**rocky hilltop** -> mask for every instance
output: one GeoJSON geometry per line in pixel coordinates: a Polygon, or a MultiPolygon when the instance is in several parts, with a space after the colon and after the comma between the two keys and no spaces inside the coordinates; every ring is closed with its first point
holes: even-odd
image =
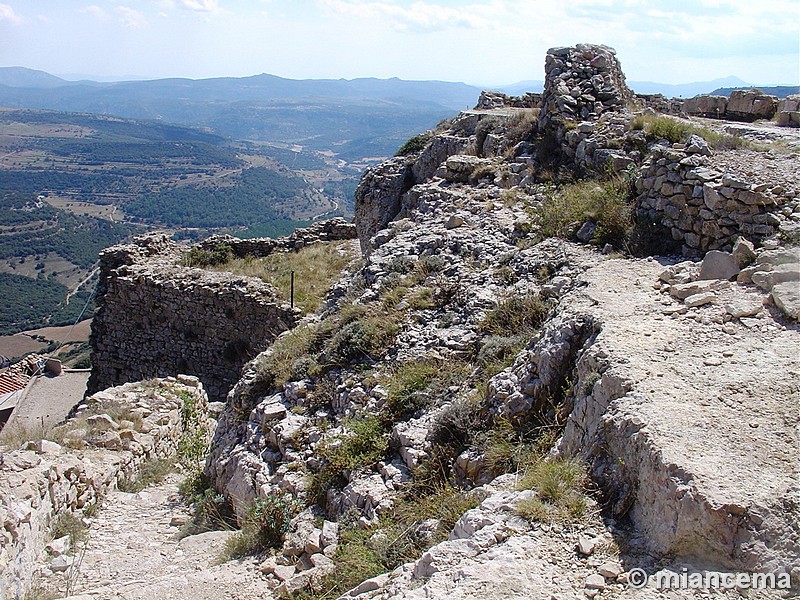
{"type": "MultiPolygon", "coordinates": [[[[517,98],[484,92],[476,107],[408,141],[397,156],[365,172],[357,191],[355,227],[364,261],[341,274],[318,312],[293,318],[266,350],[246,364],[220,412],[194,514],[225,505],[246,533],[258,522],[261,544],[245,560],[233,563],[219,581],[239,581],[228,597],[357,598],[696,598],[693,590],[664,589],[663,580],[682,575],[756,573],[771,577],[772,590],[714,589],[718,597],[786,597],[800,587],[800,486],[798,482],[800,262],[800,175],[796,169],[800,138],[792,128],[660,114],[674,105],[631,94],[613,48],[582,44],[547,52],[545,92],[517,98]]],[[[114,278],[147,280],[154,272],[169,287],[162,258],[107,270],[105,306],[116,306],[120,331],[133,304],[114,293],[114,278]]],[[[198,576],[160,578],[157,588],[164,598],[219,596],[219,586],[204,591],[198,576]]],[[[130,355],[105,336],[121,370],[130,355]]],[[[147,597],[142,586],[122,597],[147,597]]]]}
{"type": "Polygon", "coordinates": [[[285,335],[251,365],[229,396],[207,467],[215,486],[243,510],[257,499],[287,492],[311,506],[298,517],[280,556],[263,564],[268,581],[283,595],[310,588],[330,592],[332,578],[346,579],[349,555],[359,535],[368,537],[365,548],[395,570],[358,585],[347,597],[557,597],[652,594],[628,588],[625,573],[636,566],[653,572],[679,568],[774,572],[798,576],[797,367],[798,219],[797,137],[763,128],[731,136],[720,123],[664,117],[630,92],[613,50],[601,45],[551,49],[546,59],[545,93],[515,100],[485,93],[477,107],[410,141],[398,156],[366,172],[356,193],[356,226],[365,260],[361,270],[341,280],[324,311],[285,335]],[[592,515],[565,522],[523,518],[535,492],[525,488],[525,452],[548,451],[551,461],[577,460],[590,474],[592,515]],[[389,524],[432,497],[439,503],[448,486],[478,506],[453,518],[434,511],[399,535],[389,524]],[[398,543],[408,536],[422,554],[415,560],[387,559],[386,541],[398,543]],[[316,541],[337,524],[346,541],[334,552],[316,541]],[[314,561],[320,551],[335,562],[314,561]]]}

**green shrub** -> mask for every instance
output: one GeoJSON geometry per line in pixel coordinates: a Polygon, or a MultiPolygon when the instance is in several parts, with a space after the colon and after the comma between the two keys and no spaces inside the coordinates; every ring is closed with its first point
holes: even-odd
{"type": "Polygon", "coordinates": [[[308,356],[315,341],[318,328],[312,324],[301,324],[294,329],[278,338],[271,347],[270,353],[260,358],[256,366],[256,377],[268,391],[282,389],[285,383],[292,379],[295,369],[295,363],[302,358],[308,356]]]}
{"type": "Polygon", "coordinates": [[[241,530],[226,541],[224,557],[228,559],[238,558],[263,552],[269,549],[278,549],[283,545],[284,537],[290,527],[290,522],[301,510],[300,504],[288,494],[276,494],[263,498],[258,499],[249,507],[246,519],[241,530]]]}
{"type": "Polygon", "coordinates": [[[360,362],[364,361],[373,363],[380,359],[386,351],[394,342],[399,329],[398,325],[385,314],[365,313],[362,318],[348,322],[341,327],[325,345],[322,356],[324,363],[335,366],[345,366],[353,362],[360,362]]]}
{"type": "Polygon", "coordinates": [[[397,500],[393,512],[382,517],[376,527],[366,530],[358,524],[357,515],[346,513],[340,520],[340,534],[335,557],[335,571],[318,583],[316,593],[304,592],[295,596],[295,599],[335,598],[367,579],[392,570],[403,564],[417,559],[430,547],[445,540],[456,521],[463,513],[477,505],[476,499],[450,485],[442,485],[426,496],[406,495],[397,500]],[[420,535],[417,530],[419,525],[429,519],[438,519],[439,525],[425,535],[420,535]]]}
{"type": "Polygon", "coordinates": [[[179,493],[184,502],[190,505],[192,512],[192,518],[181,530],[180,537],[184,537],[214,530],[235,528],[237,524],[236,516],[232,505],[224,496],[213,489],[207,476],[199,470],[189,473],[179,485],[179,493]]]}
{"type": "Polygon", "coordinates": [[[182,258],[182,266],[191,267],[203,268],[227,263],[233,259],[233,252],[231,246],[222,242],[208,249],[204,249],[199,247],[193,247],[184,254],[182,258]]]}
{"type": "Polygon", "coordinates": [[[406,419],[422,408],[428,405],[431,397],[425,393],[432,381],[445,371],[439,361],[423,360],[404,362],[395,367],[386,385],[388,394],[388,398],[384,409],[392,422],[406,419]]]}
{"type": "Polygon", "coordinates": [[[427,132],[413,136],[409,139],[399,148],[395,154],[395,156],[406,156],[417,153],[422,151],[433,136],[433,132],[427,132]]]}

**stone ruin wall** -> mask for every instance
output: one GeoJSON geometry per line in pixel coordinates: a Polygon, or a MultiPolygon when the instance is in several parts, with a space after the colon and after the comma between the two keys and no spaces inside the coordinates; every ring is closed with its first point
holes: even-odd
{"type": "Polygon", "coordinates": [[[782,223],[777,213],[784,201],[784,190],[779,186],[758,185],[737,175],[721,172],[705,165],[711,152],[703,139],[693,135],[688,143],[669,146],[655,146],[642,165],[635,184],[637,193],[636,210],[638,219],[658,223],[680,248],[683,255],[697,257],[710,250],[730,250],[738,237],[742,236],[751,241],[758,242],[775,234],[782,223]]]}
{"type": "MultiPolygon", "coordinates": [[[[242,366],[270,345],[279,334],[295,325],[300,313],[280,299],[272,286],[257,279],[181,266],[181,258],[186,248],[168,240],[163,234],[139,237],[131,244],[112,247],[102,252],[100,260],[101,278],[91,336],[93,370],[89,383],[89,393],[126,382],[185,373],[199,377],[213,400],[223,400],[241,375],[242,366]]],[[[244,240],[218,236],[206,242],[206,247],[223,242],[229,244],[237,256],[265,256],[273,252],[290,251],[315,242],[355,238],[355,228],[340,218],[295,233],[287,238],[244,240]]]]}
{"type": "MultiPolygon", "coordinates": [[[[739,236],[756,243],[777,233],[782,223],[780,212],[791,194],[789,190],[752,181],[715,165],[712,151],[703,138],[694,135],[688,142],[667,146],[655,145],[647,153],[644,132],[631,130],[632,106],[643,103],[666,112],[681,113],[691,109],[691,100],[684,101],[682,107],[660,97],[635,96],[628,88],[613,49],[602,46],[580,45],[574,48],[556,48],[549,51],[544,65],[547,75],[538,125],[540,134],[551,136],[555,150],[567,163],[581,171],[601,170],[610,166],[619,173],[631,165],[639,165],[635,183],[637,219],[661,226],[660,234],[670,239],[684,256],[697,257],[710,250],[730,250],[739,236]]],[[[723,116],[736,115],[739,119],[764,118],[774,113],[778,104],[757,91],[733,92],[721,108],[723,116]]],[[[791,97],[781,102],[781,107],[796,108],[791,97]]],[[[715,103],[719,97],[705,96],[715,103]]]]}
{"type": "MultiPolygon", "coordinates": [[[[546,142],[537,157],[517,158],[524,163],[515,166],[522,176],[529,163],[555,161],[580,173],[601,172],[610,167],[618,173],[632,166],[638,167],[635,183],[637,220],[657,224],[655,233],[686,256],[697,257],[712,249],[730,250],[739,235],[756,243],[779,232],[786,203],[791,200],[792,191],[727,172],[726,167],[716,166],[713,152],[702,138],[694,137],[687,143],[648,147],[645,131],[631,129],[631,119],[643,107],[668,113],[685,115],[683,100],[668,100],[659,95],[648,96],[634,95],[625,83],[625,76],[613,49],[603,46],[584,44],[571,48],[554,48],[548,52],[545,63],[546,77],[544,92],[518,98],[495,92],[482,92],[476,110],[460,113],[448,131],[435,135],[417,156],[396,157],[366,171],[356,192],[356,220],[363,253],[369,254],[371,238],[400,213],[410,187],[439,175],[451,181],[446,170],[460,162],[471,168],[483,164],[478,157],[494,155],[484,147],[476,149],[478,122],[492,116],[491,110],[525,107],[538,108],[537,135],[546,142]]],[[[733,93],[731,105],[743,112],[756,105],[750,92],[733,93]]],[[[781,106],[792,104],[791,96],[781,106]]],[[[497,111],[496,120],[503,117],[502,111],[497,111]]]]}
{"type": "MultiPolygon", "coordinates": [[[[3,452],[0,462],[0,600],[24,597],[35,575],[34,568],[43,556],[53,525],[62,514],[71,513],[79,517],[104,498],[122,480],[133,481],[146,462],[175,455],[185,428],[182,416],[182,395],[193,399],[199,419],[197,424],[211,434],[213,423],[208,416],[208,398],[199,379],[181,375],[175,379],[125,385],[98,393],[80,405],[77,415],[87,408],[102,415],[109,405],[123,405],[142,416],[142,426],[127,429],[123,420],[118,424],[111,419],[110,425],[96,430],[74,429],[71,440],[84,440],[86,447],[75,449],[49,441],[30,442],[22,449],[3,452]]],[[[98,424],[110,423],[101,416],[98,424]]]]}

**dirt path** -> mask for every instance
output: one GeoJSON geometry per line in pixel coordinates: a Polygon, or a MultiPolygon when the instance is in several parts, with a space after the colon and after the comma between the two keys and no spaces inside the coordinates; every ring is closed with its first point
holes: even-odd
{"type": "Polygon", "coordinates": [[[190,599],[195,600],[244,600],[267,599],[273,597],[258,573],[258,563],[252,559],[216,565],[226,540],[233,532],[216,531],[178,539],[179,526],[170,524],[188,518],[188,512],[177,494],[178,475],[171,475],[165,483],[147,488],[139,493],[111,492],[91,525],[87,546],[72,593],[80,598],[99,600],[150,600],[156,598],[162,600],[190,599]]]}

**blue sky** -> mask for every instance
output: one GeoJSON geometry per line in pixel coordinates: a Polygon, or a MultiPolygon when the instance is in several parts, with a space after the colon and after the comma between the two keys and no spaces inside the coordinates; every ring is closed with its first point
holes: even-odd
{"type": "Polygon", "coordinates": [[[0,0],[0,66],[25,66],[59,74],[81,73],[103,76],[183,77],[246,76],[265,72],[292,78],[400,77],[406,79],[435,79],[493,85],[543,78],[544,54],[549,47],[583,42],[604,43],[615,48],[629,80],[674,83],[708,80],[733,75],[755,84],[797,84],[800,77],[800,0],[675,0],[660,2],[641,0],[371,0],[0,0]]]}

